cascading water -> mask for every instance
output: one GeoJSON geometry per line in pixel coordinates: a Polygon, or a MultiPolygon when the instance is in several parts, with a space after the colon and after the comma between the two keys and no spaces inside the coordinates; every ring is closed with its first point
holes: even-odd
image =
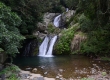
{"type": "Polygon", "coordinates": [[[57,41],[57,36],[55,36],[52,38],[48,37],[47,35],[39,48],[39,56],[48,57],[52,57],[53,46],[54,46],[56,39],[57,41]]]}
{"type": "Polygon", "coordinates": [[[40,46],[39,49],[39,56],[45,56],[46,54],[49,41],[49,38],[46,36],[44,40],[40,46]]]}
{"type": "MultiPolygon", "coordinates": [[[[60,27],[61,25],[60,26],[61,18],[62,14],[61,14],[57,16],[56,16],[53,23],[55,26],[56,27],[60,27]]],[[[66,12],[70,11],[68,10],[70,9],[66,8],[66,12]]]]}
{"type": "Polygon", "coordinates": [[[70,11],[68,10],[70,9],[66,8],[66,12],[70,11]]]}
{"type": "Polygon", "coordinates": [[[56,39],[57,41],[57,36],[55,36],[51,39],[49,47],[47,54],[48,55],[52,55],[53,46],[54,46],[56,39]]]}
{"type": "MultiPolygon", "coordinates": [[[[52,57],[52,55],[53,47],[57,39],[57,36],[55,36],[52,38],[51,38],[47,36],[46,36],[44,40],[40,46],[39,49],[39,56],[48,57],[52,57]]],[[[53,23],[55,26],[56,27],[60,27],[61,15],[61,14],[57,16],[56,16],[53,23]]]]}
{"type": "Polygon", "coordinates": [[[55,27],[59,27],[60,25],[61,18],[61,14],[59,15],[56,17],[55,16],[54,23],[55,27]]]}

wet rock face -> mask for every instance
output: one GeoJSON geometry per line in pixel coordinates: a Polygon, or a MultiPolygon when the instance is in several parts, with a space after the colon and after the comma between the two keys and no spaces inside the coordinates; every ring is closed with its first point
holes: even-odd
{"type": "Polygon", "coordinates": [[[46,32],[45,31],[47,27],[44,23],[40,23],[40,21],[37,25],[37,27],[38,31],[42,32],[46,32]]]}
{"type": "Polygon", "coordinates": [[[21,54],[19,55],[24,56],[35,56],[37,53],[37,51],[35,51],[36,47],[38,47],[38,39],[26,39],[24,42],[23,46],[20,51],[21,54]]]}
{"type": "Polygon", "coordinates": [[[6,59],[6,54],[3,52],[1,52],[0,55],[0,63],[3,63],[6,59]]]}
{"type": "Polygon", "coordinates": [[[48,12],[44,14],[44,16],[43,20],[46,26],[47,25],[50,23],[52,23],[55,17],[61,13],[48,13],[48,12]]]}
{"type": "Polygon", "coordinates": [[[75,11],[73,10],[69,10],[69,11],[65,13],[65,17],[68,19],[70,19],[75,13],[75,11]]]}
{"type": "Polygon", "coordinates": [[[40,21],[37,25],[38,31],[45,33],[45,29],[46,30],[48,25],[53,23],[54,18],[58,15],[60,14],[58,13],[48,13],[48,12],[44,14],[43,20],[42,24],[40,21]]]}
{"type": "Polygon", "coordinates": [[[61,20],[60,24],[61,28],[64,27],[68,27],[64,25],[67,23],[65,22],[68,22],[73,15],[74,17],[75,11],[73,10],[68,10],[68,11],[64,13],[63,12],[61,16],[61,20]]]}
{"type": "MultiPolygon", "coordinates": [[[[44,14],[43,20],[42,24],[40,21],[37,25],[38,31],[42,32],[43,33],[47,32],[46,31],[46,29],[47,29],[49,24],[53,24],[54,19],[56,19],[54,18],[60,14],[61,13],[50,13],[48,12],[44,14]]],[[[64,27],[64,26],[66,22],[67,21],[74,15],[75,11],[74,10],[70,10],[67,12],[62,13],[60,19],[61,17],[60,23],[60,27],[64,27]]],[[[53,25],[53,26],[54,26],[55,25],[53,25]]]]}
{"type": "Polygon", "coordinates": [[[85,41],[87,37],[83,35],[82,34],[81,36],[82,32],[79,32],[77,35],[76,33],[71,43],[71,51],[75,51],[73,52],[80,50],[80,48],[81,42],[85,41]]]}

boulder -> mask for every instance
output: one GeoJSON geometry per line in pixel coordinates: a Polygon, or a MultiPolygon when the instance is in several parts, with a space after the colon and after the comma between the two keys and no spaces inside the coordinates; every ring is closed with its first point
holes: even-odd
{"type": "Polygon", "coordinates": [[[47,27],[45,23],[40,23],[40,21],[37,25],[37,27],[38,31],[42,32],[46,32],[44,31],[48,28],[47,27]]]}
{"type": "Polygon", "coordinates": [[[37,68],[35,68],[31,71],[34,73],[36,73],[37,72],[37,68]]]}

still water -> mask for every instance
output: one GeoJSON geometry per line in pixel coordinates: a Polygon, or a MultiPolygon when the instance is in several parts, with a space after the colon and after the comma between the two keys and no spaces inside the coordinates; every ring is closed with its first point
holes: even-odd
{"type": "Polygon", "coordinates": [[[80,79],[85,77],[89,77],[93,76],[94,77],[93,75],[98,75],[104,73],[102,72],[106,72],[107,75],[110,75],[110,62],[107,62],[98,60],[94,60],[84,56],[78,55],[62,55],[62,56],[46,57],[42,57],[38,56],[34,57],[18,57],[14,60],[14,64],[18,65],[20,68],[26,70],[28,68],[32,68],[32,69],[30,69],[31,72],[34,67],[35,68],[37,68],[37,72],[35,73],[41,74],[46,77],[58,78],[73,79],[80,79]]]}

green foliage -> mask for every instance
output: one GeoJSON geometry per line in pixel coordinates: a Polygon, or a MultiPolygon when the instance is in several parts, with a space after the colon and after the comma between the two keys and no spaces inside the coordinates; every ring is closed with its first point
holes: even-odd
{"type": "Polygon", "coordinates": [[[61,34],[61,35],[58,42],[56,43],[55,48],[57,54],[70,54],[71,50],[70,48],[71,42],[74,36],[74,34],[78,27],[77,28],[78,24],[77,26],[73,26],[67,29],[62,31],[61,34]]]}
{"type": "Polygon", "coordinates": [[[1,47],[0,49],[0,52],[4,51],[1,47]]]}
{"type": "Polygon", "coordinates": [[[37,55],[35,54],[39,53],[39,49],[40,48],[36,47],[33,52],[33,55],[37,55]]]}
{"type": "Polygon", "coordinates": [[[91,53],[97,55],[101,55],[103,56],[108,54],[109,57],[110,48],[109,45],[110,47],[110,41],[109,43],[110,39],[109,37],[110,35],[110,30],[109,32],[110,28],[110,19],[108,18],[110,14],[110,11],[108,11],[109,7],[108,4],[110,1],[108,0],[102,1],[104,0],[94,0],[96,1],[90,0],[79,0],[78,11],[77,9],[78,13],[77,11],[78,14],[79,12],[81,15],[79,18],[80,27],[83,32],[87,33],[87,37],[88,37],[87,41],[84,43],[83,43],[81,48],[83,53],[89,53],[87,54],[91,53]],[[82,14],[81,13],[84,13],[82,14]]]}
{"type": "Polygon", "coordinates": [[[101,57],[101,60],[108,61],[110,61],[110,58],[108,57],[101,57]]]}
{"type": "Polygon", "coordinates": [[[93,80],[95,79],[89,78],[83,78],[80,80],[93,80]]]}
{"type": "Polygon", "coordinates": [[[48,24],[48,30],[46,30],[50,33],[53,33],[55,31],[55,27],[51,24],[48,24]]]}
{"type": "Polygon", "coordinates": [[[102,75],[105,76],[108,74],[106,72],[102,72],[102,75]]]}
{"type": "Polygon", "coordinates": [[[90,32],[92,27],[92,23],[90,19],[88,18],[83,14],[81,14],[79,18],[79,20],[81,31],[86,32],[90,33],[88,32],[90,32]],[[89,26],[89,27],[88,28],[88,26],[89,26]]]}
{"type": "Polygon", "coordinates": [[[3,3],[0,2],[0,48],[1,48],[7,53],[5,54],[10,54],[11,56],[15,56],[15,53],[18,53],[18,49],[20,46],[20,41],[24,39],[24,37],[22,35],[21,36],[17,27],[20,25],[21,21],[20,17],[15,13],[10,11],[12,10],[11,9],[3,4],[3,3]]]}
{"type": "Polygon", "coordinates": [[[12,66],[7,66],[5,69],[0,72],[0,76],[1,74],[5,74],[8,75],[8,79],[5,80],[19,80],[17,76],[17,73],[15,73],[21,70],[15,65],[10,65],[12,66]]]}
{"type": "Polygon", "coordinates": [[[55,12],[59,13],[63,12],[63,9],[61,5],[60,4],[59,0],[54,0],[56,1],[52,0],[54,1],[49,0],[45,0],[45,2],[44,2],[40,0],[18,0],[20,1],[12,0],[0,0],[3,2],[7,5],[11,7],[12,11],[16,12],[21,18],[22,20],[21,25],[17,28],[19,28],[21,34],[22,33],[24,35],[28,35],[32,34],[35,29],[37,29],[37,26],[36,26],[38,22],[42,21],[43,17],[43,13],[48,12],[55,12]]]}
{"type": "Polygon", "coordinates": [[[25,0],[21,0],[17,1],[13,0],[2,0],[5,4],[11,7],[12,11],[17,12],[15,13],[19,13],[17,14],[21,17],[22,21],[21,23],[22,23],[19,27],[20,31],[23,35],[30,34],[32,34],[36,27],[37,22],[42,20],[42,14],[44,10],[43,9],[44,7],[41,1],[39,0],[30,0],[32,1],[25,0]]]}
{"type": "Polygon", "coordinates": [[[72,9],[76,9],[77,6],[79,1],[77,0],[60,0],[60,3],[67,8],[72,9]]]}
{"type": "Polygon", "coordinates": [[[73,23],[74,17],[73,15],[68,21],[67,19],[65,26],[69,27],[69,26],[71,23],[72,21],[73,23]]]}
{"type": "Polygon", "coordinates": [[[93,53],[99,55],[103,55],[107,54],[109,51],[110,50],[109,45],[110,45],[109,41],[108,41],[106,36],[104,36],[105,31],[104,33],[103,31],[105,30],[97,30],[95,31],[91,31],[88,35],[88,39],[82,46],[82,52],[87,53],[93,53]],[[103,54],[104,52],[105,54],[103,54]],[[105,46],[105,44],[106,44],[106,45],[105,46]]]}
{"type": "Polygon", "coordinates": [[[18,77],[14,74],[13,74],[6,80],[19,80],[19,78],[16,78],[18,77]]]}

